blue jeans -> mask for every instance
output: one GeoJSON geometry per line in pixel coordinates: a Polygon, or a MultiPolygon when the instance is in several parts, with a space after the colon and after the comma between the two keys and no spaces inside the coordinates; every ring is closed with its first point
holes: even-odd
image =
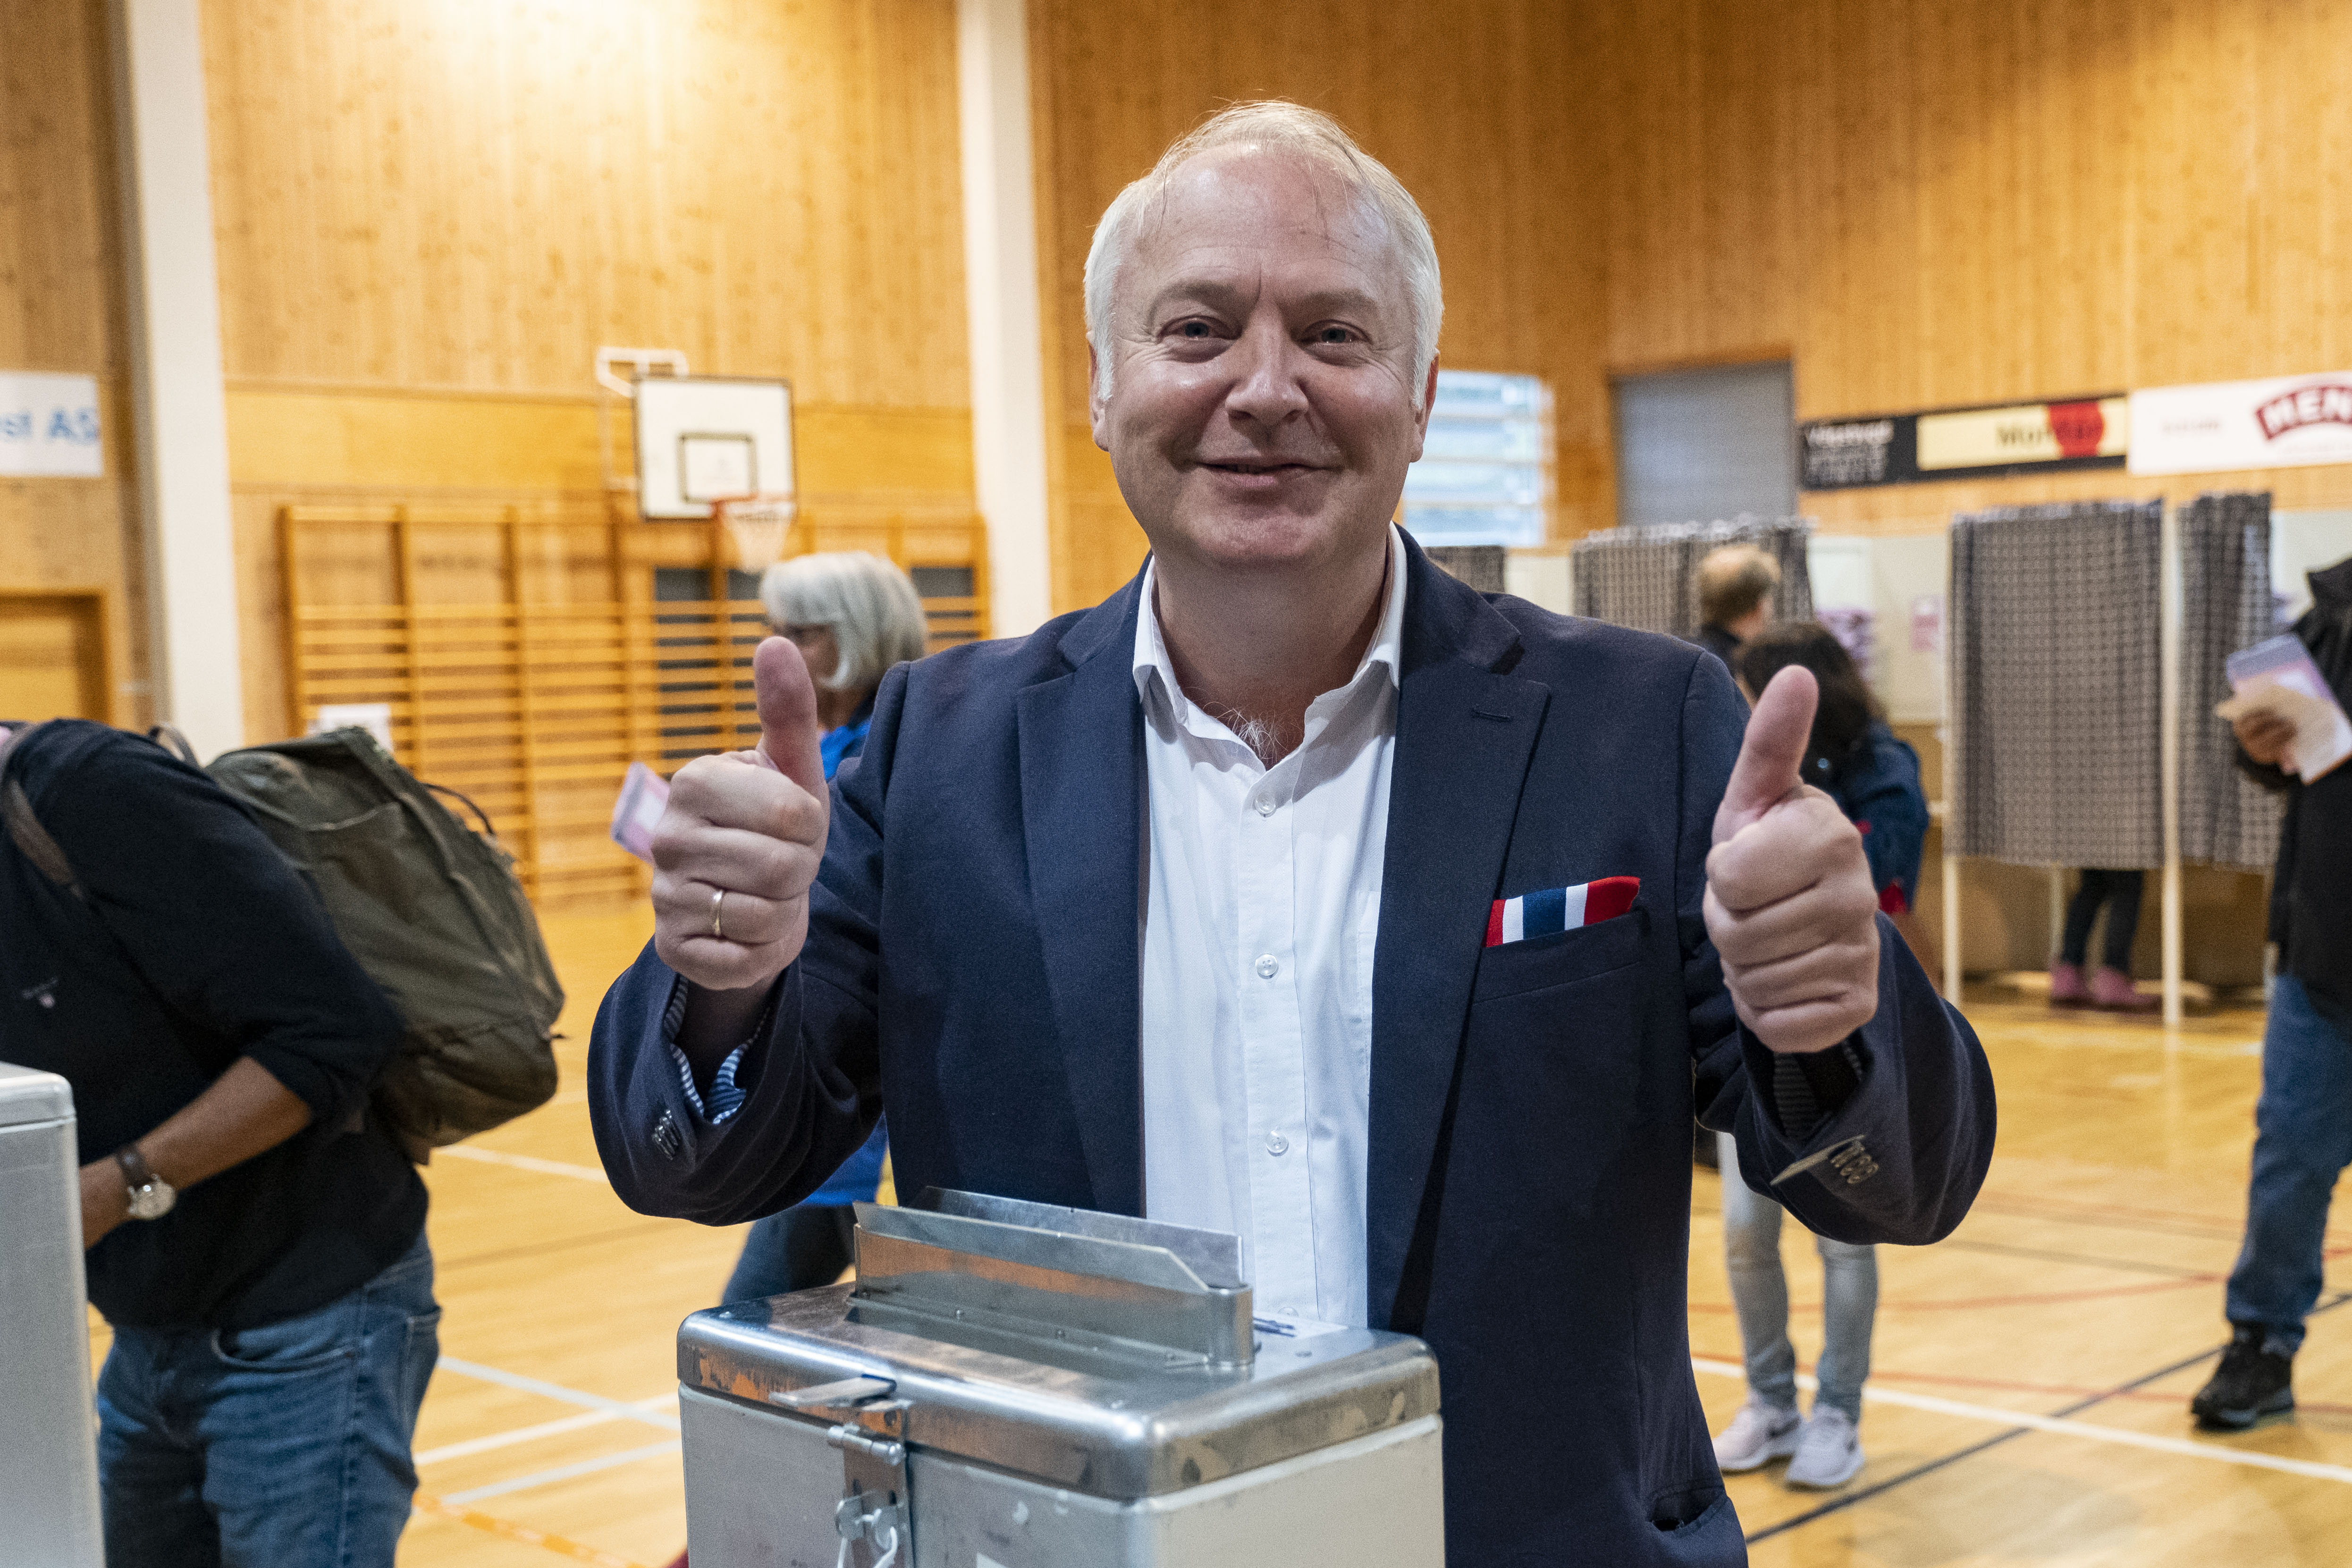
{"type": "MultiPolygon", "coordinates": [[[[1797,1406],[1796,1354],[1788,1332],[1788,1289],[1780,1250],[1782,1205],[1749,1188],[1742,1178],[1732,1135],[1718,1134],[1727,1269],[1743,1341],[1745,1369],[1751,1397],[1782,1409],[1797,1406]]],[[[1815,1237],[1824,1273],[1823,1348],[1816,1369],[1819,1381],[1816,1406],[1825,1404],[1860,1423],[1862,1388],[1868,1373],[1877,1293],[1874,1247],[1815,1237]]]]}
{"type": "Polygon", "coordinates": [[[2276,1347],[2291,1354],[2304,1341],[2305,1321],[2322,1289],[2324,1237],[2333,1189],[2340,1173],[2352,1161],[2352,1041],[2317,1013],[2299,978],[2281,974],[2274,984],[2266,1026],[2245,1239],[2227,1287],[2226,1316],[2233,1325],[2263,1326],[2276,1347]]]}
{"type": "Polygon", "coordinates": [[[391,1568],[416,1482],[410,1449],[416,1416],[438,1352],[432,1257],[422,1236],[405,1256],[359,1289],[315,1310],[257,1329],[236,1331],[118,1329],[97,1389],[105,1551],[109,1568],[391,1568]]]}

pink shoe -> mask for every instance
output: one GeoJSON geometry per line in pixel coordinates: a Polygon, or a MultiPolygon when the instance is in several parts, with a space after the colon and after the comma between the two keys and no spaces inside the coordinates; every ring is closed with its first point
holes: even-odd
{"type": "Polygon", "coordinates": [[[2053,1006],[2078,1007],[2091,1005],[2091,994],[2085,984],[2080,966],[2061,962],[2052,963],[2049,973],[2050,984],[2049,1000],[2053,1006]]]}
{"type": "Polygon", "coordinates": [[[2092,981],[2090,994],[2092,1005],[2104,1009],[2124,1011],[2141,1011],[2152,1009],[2159,1005],[2156,998],[2143,997],[2137,990],[2132,979],[2123,972],[2102,965],[2096,971],[2092,981]]]}

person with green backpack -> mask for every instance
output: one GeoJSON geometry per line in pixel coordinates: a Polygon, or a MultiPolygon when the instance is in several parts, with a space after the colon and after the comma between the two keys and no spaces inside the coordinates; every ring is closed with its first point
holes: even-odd
{"type": "Polygon", "coordinates": [[[390,1568],[416,1482],[410,1441],[438,1347],[425,1191],[413,1162],[426,1150],[544,1100],[555,1082],[545,1027],[562,1001],[530,927],[543,986],[519,984],[496,847],[480,844],[358,731],[228,754],[208,773],[147,740],[81,720],[0,729],[0,1059],[59,1073],[75,1095],[88,1294],[114,1331],[97,1391],[104,1537],[110,1568],[343,1563],[390,1568]],[[467,987],[503,990],[507,1016],[482,1016],[467,987]],[[420,944],[456,976],[427,982],[420,944]]]}

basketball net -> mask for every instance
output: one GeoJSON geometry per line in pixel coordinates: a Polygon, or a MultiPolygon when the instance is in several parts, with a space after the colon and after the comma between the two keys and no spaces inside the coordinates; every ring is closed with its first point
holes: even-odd
{"type": "Polygon", "coordinates": [[[750,573],[762,573],[783,555],[787,539],[797,512],[796,501],[791,494],[762,494],[720,500],[713,502],[714,511],[731,536],[736,549],[738,569],[750,573]]]}

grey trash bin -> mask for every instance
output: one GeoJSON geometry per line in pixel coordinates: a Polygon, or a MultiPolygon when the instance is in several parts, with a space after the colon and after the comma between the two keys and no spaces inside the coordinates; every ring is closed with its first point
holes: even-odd
{"type": "Polygon", "coordinates": [[[100,1568],[101,1548],[74,1113],[68,1083],[56,1075],[0,1062],[0,1568],[100,1568]]]}
{"type": "Polygon", "coordinates": [[[857,1283],[732,1304],[687,1319],[677,1340],[690,1551],[696,1568],[1233,1568],[1242,1564],[1348,1563],[1353,1568],[1441,1568],[1444,1559],[1437,1367],[1429,1348],[1411,1336],[1280,1319],[1254,1319],[1234,1237],[1117,1216],[934,1190],[908,1209],[857,1205],[857,1283]]]}

